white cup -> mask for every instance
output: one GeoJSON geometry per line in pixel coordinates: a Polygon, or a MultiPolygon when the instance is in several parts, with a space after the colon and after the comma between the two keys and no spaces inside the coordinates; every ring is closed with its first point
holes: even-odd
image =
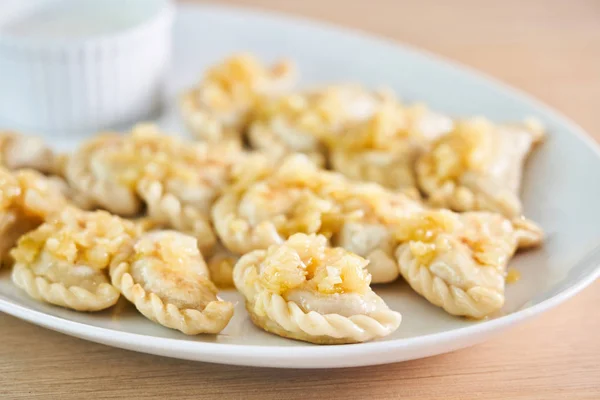
{"type": "Polygon", "coordinates": [[[0,127],[61,135],[102,130],[147,118],[160,108],[170,55],[173,8],[169,0],[3,0],[0,4],[0,127]]]}

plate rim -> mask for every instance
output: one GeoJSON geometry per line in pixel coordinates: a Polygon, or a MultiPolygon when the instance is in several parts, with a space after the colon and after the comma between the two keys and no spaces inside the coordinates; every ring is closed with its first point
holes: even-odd
{"type": "MultiPolygon", "coordinates": [[[[437,333],[413,337],[346,345],[315,345],[287,346],[277,345],[271,346],[249,345],[230,343],[213,343],[151,336],[99,327],[48,314],[14,303],[0,295],[0,311],[42,327],[102,344],[106,344],[106,338],[112,346],[153,354],[201,361],[203,355],[213,359],[223,359],[218,363],[247,366],[265,366],[289,368],[327,368],[349,366],[345,357],[371,356],[379,351],[392,351],[412,347],[424,347],[435,344],[451,343],[458,339],[498,333],[512,325],[523,322],[562,303],[581,291],[600,277],[600,260],[596,257],[588,261],[597,265],[593,272],[550,298],[525,309],[477,324],[437,333]],[[284,362],[280,365],[273,365],[267,360],[280,352],[285,352],[287,358],[292,358],[291,362],[284,362]],[[164,348],[181,352],[190,351],[189,357],[165,354],[159,350],[161,344],[165,344],[164,348]],[[264,362],[254,362],[257,348],[272,354],[265,357],[264,362]],[[242,357],[238,359],[226,359],[227,356],[242,357]],[[319,364],[311,364],[315,359],[319,359],[319,364]]],[[[362,366],[388,363],[373,361],[366,358],[351,362],[352,366],[362,366]]],[[[476,341],[455,347],[450,351],[470,346],[480,341],[476,341]]],[[[415,358],[408,357],[402,361],[415,358]]],[[[439,355],[445,352],[434,352],[439,355]]]]}
{"type": "MultiPolygon", "coordinates": [[[[439,354],[472,345],[495,333],[522,322],[553,308],[567,300],[600,278],[600,253],[593,254],[595,247],[574,264],[595,265],[590,273],[576,279],[571,284],[549,298],[531,306],[497,318],[472,325],[441,332],[412,337],[347,345],[303,345],[299,346],[267,345],[250,345],[231,343],[215,343],[159,337],[104,328],[48,314],[13,302],[0,294],[0,311],[34,324],[66,334],[95,342],[146,353],[178,358],[234,365],[294,368],[323,368],[373,365],[391,362],[374,360],[372,356],[384,352],[391,352],[413,347],[422,348],[436,344],[450,344],[461,339],[472,339],[445,351],[436,351],[429,355],[439,354]],[[173,350],[181,354],[166,354],[165,350],[173,350]],[[277,356],[284,351],[285,357],[277,356]],[[263,353],[257,355],[257,348],[263,353]]],[[[426,50],[358,29],[280,12],[257,8],[208,4],[179,4],[176,8],[178,13],[189,11],[207,11],[224,14],[250,14],[255,17],[280,20],[312,29],[330,31],[364,40],[376,41],[439,64],[486,83],[496,91],[512,96],[552,117],[569,129],[566,133],[577,138],[600,159],[600,145],[576,123],[555,109],[523,91],[473,68],[426,50]]],[[[400,361],[419,357],[395,357],[400,361]]]]}

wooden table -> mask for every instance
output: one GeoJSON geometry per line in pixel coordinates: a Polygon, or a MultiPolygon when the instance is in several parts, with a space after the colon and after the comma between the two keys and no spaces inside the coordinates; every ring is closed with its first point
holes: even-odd
{"type": "MultiPolygon", "coordinates": [[[[327,371],[298,371],[233,367],[181,361],[134,353],[86,342],[46,330],[0,313],[0,398],[160,398],[276,399],[300,397],[306,399],[396,398],[411,399],[441,398],[450,399],[482,398],[490,399],[600,399],[600,282],[596,282],[579,295],[555,309],[486,343],[453,353],[394,365],[327,371]]],[[[352,0],[236,0],[223,3],[251,5],[293,13],[362,29],[427,49],[469,65],[525,90],[568,115],[600,140],[600,119],[598,115],[600,100],[600,1],[528,0],[481,1],[477,0],[438,1],[352,0]]]]}

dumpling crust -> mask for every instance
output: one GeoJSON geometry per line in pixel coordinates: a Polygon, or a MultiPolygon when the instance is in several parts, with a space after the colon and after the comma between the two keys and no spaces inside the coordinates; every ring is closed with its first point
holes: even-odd
{"type": "Polygon", "coordinates": [[[37,300],[78,311],[99,311],[113,306],[118,301],[119,293],[110,283],[105,273],[85,266],[73,266],[69,264],[58,263],[47,256],[43,254],[37,262],[27,265],[16,262],[12,272],[12,279],[14,283],[31,297],[37,300]]]}
{"type": "Polygon", "coordinates": [[[268,250],[257,250],[244,255],[237,263],[234,270],[234,281],[237,288],[246,298],[246,307],[254,323],[266,331],[285,337],[320,344],[334,344],[362,342],[389,335],[399,327],[401,320],[400,314],[391,310],[370,288],[370,276],[364,268],[367,261],[340,248],[329,248],[325,237],[318,235],[295,234],[283,244],[271,246],[268,250]]]}
{"type": "Polygon", "coordinates": [[[106,270],[116,251],[125,243],[132,240],[137,231],[132,223],[124,221],[105,212],[86,213],[73,209],[66,209],[58,217],[21,237],[16,248],[12,252],[15,262],[12,277],[14,283],[35,299],[79,311],[97,311],[105,309],[115,304],[119,297],[119,292],[110,284],[106,270]]]}
{"type": "Polygon", "coordinates": [[[519,247],[529,247],[542,241],[542,231],[530,221],[526,222],[522,219],[511,221],[498,214],[480,212],[457,214],[444,210],[442,211],[427,211],[411,216],[398,232],[397,238],[402,244],[395,250],[401,274],[414,290],[435,305],[441,307],[450,314],[475,318],[483,318],[497,311],[503,306],[506,270],[508,262],[519,247]]]}
{"type": "Polygon", "coordinates": [[[370,92],[360,86],[352,85],[336,85],[300,93],[295,93],[273,99],[267,99],[259,102],[252,116],[252,121],[248,131],[248,137],[251,147],[265,153],[275,159],[280,159],[291,153],[298,152],[306,154],[312,161],[321,166],[326,165],[327,143],[335,141],[348,126],[369,119],[381,105],[387,94],[370,92]]]}
{"type": "Polygon", "coordinates": [[[15,132],[4,131],[0,131],[0,165],[11,170],[26,169],[32,169],[45,174],[59,174],[60,163],[58,158],[50,148],[39,137],[23,135],[15,132]]]}
{"type": "Polygon", "coordinates": [[[289,61],[281,61],[267,67],[250,54],[237,54],[208,69],[204,79],[196,86],[183,94],[180,101],[181,112],[184,120],[189,129],[196,137],[211,142],[227,140],[241,142],[243,133],[249,120],[251,110],[260,97],[269,97],[278,95],[292,88],[296,80],[295,66],[289,61]]]}
{"type": "Polygon", "coordinates": [[[400,274],[394,252],[397,243],[393,233],[397,225],[402,223],[407,216],[423,210],[421,203],[402,193],[393,192],[373,183],[351,183],[342,204],[343,208],[349,217],[343,219],[338,231],[332,236],[332,244],[343,248],[369,260],[367,268],[371,275],[373,283],[385,283],[395,281],[400,274]]]}
{"type": "Polygon", "coordinates": [[[432,140],[447,133],[452,127],[453,122],[450,118],[434,113],[420,105],[404,106],[393,100],[387,100],[372,117],[345,130],[339,137],[329,143],[330,163],[333,169],[342,173],[352,179],[377,183],[394,190],[411,190],[418,194],[414,172],[416,159],[429,145],[432,140]]]}
{"type": "Polygon", "coordinates": [[[233,304],[219,299],[216,288],[209,278],[207,266],[198,250],[195,238],[173,231],[154,231],[141,236],[135,242],[123,247],[111,263],[110,274],[113,285],[146,317],[166,327],[178,330],[189,335],[204,333],[219,333],[224,329],[233,315],[233,304]]]}
{"type": "Polygon", "coordinates": [[[297,154],[287,158],[279,168],[275,168],[272,173],[240,186],[238,190],[232,190],[225,193],[215,204],[212,211],[213,223],[220,238],[226,247],[235,253],[242,254],[255,249],[264,249],[273,244],[280,244],[295,232],[316,233],[323,233],[337,223],[340,210],[331,194],[342,189],[346,182],[342,176],[319,170],[305,155],[297,154]]]}
{"type": "Polygon", "coordinates": [[[37,227],[68,205],[67,201],[63,196],[59,188],[48,178],[32,170],[20,170],[12,173],[0,167],[0,265],[12,263],[9,253],[10,249],[16,244],[19,237],[37,227]]]}
{"type": "Polygon", "coordinates": [[[136,146],[117,133],[100,135],[84,143],[78,150],[68,157],[65,166],[65,176],[70,186],[84,197],[88,203],[94,206],[103,208],[113,213],[123,216],[135,216],[142,210],[142,203],[135,191],[135,186],[142,172],[142,166],[137,163],[134,150],[136,146]]]}
{"type": "Polygon", "coordinates": [[[528,121],[521,125],[496,125],[482,118],[476,118],[466,121],[458,122],[454,130],[441,138],[433,145],[432,149],[419,158],[416,169],[419,187],[425,192],[432,206],[448,208],[458,211],[495,211],[512,218],[520,216],[522,209],[519,193],[524,161],[536,143],[542,140],[544,135],[542,127],[536,121],[528,121]]]}
{"type": "Polygon", "coordinates": [[[244,156],[240,147],[232,143],[212,144],[189,142],[160,133],[153,125],[138,125],[126,136],[107,136],[96,138],[84,145],[67,163],[67,178],[82,193],[86,193],[98,205],[116,214],[127,216],[137,216],[145,205],[147,216],[160,226],[176,229],[196,237],[203,252],[209,252],[216,240],[210,224],[210,209],[215,199],[228,183],[232,165],[244,156]]]}
{"type": "Polygon", "coordinates": [[[308,160],[305,155],[296,154],[287,157],[279,168],[254,182],[244,185],[239,190],[229,191],[216,202],[212,212],[213,223],[221,240],[230,251],[241,254],[257,249],[264,249],[274,244],[281,244],[296,232],[322,234],[331,239],[334,245],[343,247],[369,259],[374,283],[393,281],[399,274],[393,250],[391,229],[403,214],[423,209],[419,203],[400,193],[394,193],[375,184],[367,184],[349,181],[341,175],[321,170],[308,160]]]}

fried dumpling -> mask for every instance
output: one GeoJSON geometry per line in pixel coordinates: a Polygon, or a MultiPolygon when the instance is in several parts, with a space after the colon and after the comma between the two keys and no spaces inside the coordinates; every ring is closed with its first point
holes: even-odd
{"type": "MultiPolygon", "coordinates": [[[[189,148],[174,151],[171,157],[166,161],[162,170],[153,165],[151,172],[138,182],[137,192],[145,204],[148,218],[165,227],[175,229],[195,237],[203,254],[208,254],[217,241],[210,222],[210,211],[214,202],[223,189],[228,186],[232,167],[244,157],[239,146],[229,142],[212,144],[200,143],[191,144],[189,148]]],[[[181,148],[186,145],[180,142],[181,148]]]]}
{"type": "Polygon", "coordinates": [[[330,141],[335,141],[338,135],[349,125],[363,121],[371,117],[381,105],[386,95],[368,91],[360,86],[352,85],[336,85],[304,92],[291,94],[272,99],[267,99],[259,103],[254,111],[252,122],[248,130],[248,137],[251,147],[261,151],[273,158],[279,159],[292,152],[300,152],[308,155],[310,159],[319,165],[326,165],[326,144],[330,141]]]}
{"type": "Polygon", "coordinates": [[[264,249],[273,244],[280,244],[295,232],[331,234],[334,225],[341,221],[340,209],[332,194],[341,190],[347,183],[343,176],[318,169],[305,155],[297,154],[287,157],[279,168],[275,168],[272,173],[261,176],[255,181],[250,180],[236,190],[230,190],[218,199],[212,210],[212,218],[214,226],[223,244],[231,251],[240,254],[256,249],[264,249]]]}
{"type": "Polygon", "coordinates": [[[207,250],[215,244],[215,238],[210,225],[209,214],[213,201],[227,184],[230,168],[241,156],[241,148],[233,143],[211,144],[196,142],[187,142],[182,139],[162,134],[152,125],[143,124],[136,126],[130,134],[125,136],[107,135],[96,138],[87,143],[68,160],[66,169],[68,181],[81,193],[85,194],[99,206],[119,215],[128,216],[138,215],[145,206],[149,218],[166,227],[177,229],[195,236],[203,250],[207,250]]]}
{"type": "Polygon", "coordinates": [[[106,133],[95,137],[83,143],[81,147],[69,156],[65,164],[65,176],[69,185],[82,195],[90,204],[122,216],[134,216],[142,211],[142,202],[136,192],[137,183],[144,170],[142,145],[136,146],[135,134],[131,138],[114,133],[106,133]]]}
{"type": "Polygon", "coordinates": [[[341,248],[328,247],[326,238],[320,235],[295,234],[282,244],[270,246],[268,250],[257,250],[244,255],[234,267],[234,283],[246,300],[246,308],[254,324],[268,332],[284,337],[319,344],[334,344],[363,342],[389,335],[399,327],[402,315],[389,309],[385,302],[370,289],[370,276],[365,268],[367,261],[341,248]]]}
{"type": "Polygon", "coordinates": [[[59,215],[20,238],[17,246],[11,253],[15,260],[12,277],[14,283],[32,297],[38,300],[79,311],[99,311],[115,305],[119,297],[119,292],[110,284],[107,269],[114,255],[124,243],[131,241],[138,234],[134,224],[111,215],[104,211],[86,212],[71,208],[65,208],[59,215]]]}
{"type": "Polygon", "coordinates": [[[482,118],[475,118],[457,123],[454,130],[441,138],[433,145],[432,149],[419,158],[416,165],[417,178],[419,186],[429,199],[430,204],[435,207],[449,208],[458,211],[491,211],[498,212],[508,217],[515,217],[521,214],[522,207],[519,195],[523,166],[526,158],[536,143],[543,139],[544,133],[539,123],[532,121],[519,125],[496,125],[482,118]]]}
{"type": "Polygon", "coordinates": [[[42,139],[34,136],[23,135],[15,132],[4,131],[0,131],[0,165],[10,170],[27,169],[32,169],[45,174],[57,174],[60,167],[60,163],[58,158],[50,148],[46,145],[42,139]]]}
{"type": "Polygon", "coordinates": [[[335,245],[344,247],[370,260],[369,268],[375,283],[388,282],[397,278],[399,273],[393,253],[393,236],[391,228],[397,219],[409,212],[422,209],[421,205],[404,194],[391,192],[378,185],[352,182],[341,175],[320,169],[303,154],[295,154],[286,157],[281,166],[253,183],[248,183],[240,189],[227,192],[216,202],[212,212],[213,224],[224,245],[232,252],[242,254],[255,249],[264,249],[274,244],[281,244],[294,233],[318,233],[330,238],[335,245]]]}
{"type": "Polygon", "coordinates": [[[40,138],[33,136],[27,136],[14,132],[0,131],[0,166],[12,171],[27,169],[36,171],[46,176],[50,184],[57,187],[69,201],[78,207],[84,209],[91,209],[94,205],[89,203],[85,197],[81,195],[67,184],[64,178],[64,167],[68,156],[64,154],[55,154],[40,138]]]}
{"type": "Polygon", "coordinates": [[[414,290],[435,305],[441,307],[450,314],[475,318],[483,318],[497,311],[503,306],[505,297],[504,289],[508,262],[519,247],[531,247],[541,243],[543,236],[542,230],[532,222],[522,218],[510,220],[498,214],[486,212],[470,212],[463,214],[458,214],[445,210],[433,210],[414,214],[398,227],[397,240],[402,243],[396,250],[396,254],[401,274],[414,290]]]}
{"type": "Polygon", "coordinates": [[[372,283],[384,283],[391,282],[397,279],[399,275],[399,270],[394,253],[396,242],[393,231],[395,226],[403,222],[405,218],[413,213],[423,210],[421,203],[402,193],[393,192],[373,183],[354,183],[349,185],[346,192],[340,200],[341,207],[345,216],[338,225],[338,229],[332,237],[332,244],[343,248],[369,260],[367,268],[372,277],[372,283]]]}
{"type": "Polygon", "coordinates": [[[11,262],[9,251],[16,243],[20,236],[35,228],[68,205],[68,203],[57,186],[49,179],[34,170],[20,170],[12,173],[5,169],[0,167],[0,266],[11,262]]]}
{"type": "Polygon", "coordinates": [[[347,129],[337,138],[329,143],[329,153],[331,168],[355,180],[375,182],[394,190],[412,190],[417,194],[414,172],[416,159],[429,145],[433,140],[448,132],[452,127],[453,122],[450,118],[434,113],[423,106],[404,106],[395,101],[387,101],[372,117],[347,129]]]}
{"type": "Polygon", "coordinates": [[[278,95],[292,88],[296,80],[295,66],[290,61],[281,61],[269,66],[265,66],[251,54],[242,53],[230,57],[218,64],[209,68],[203,80],[195,87],[183,94],[180,102],[180,106],[184,121],[192,133],[198,138],[212,142],[227,140],[241,141],[243,132],[246,127],[251,110],[259,98],[278,95]]]}
{"type": "Polygon", "coordinates": [[[111,263],[110,274],[113,284],[145,317],[166,327],[178,330],[186,334],[193,335],[203,333],[218,333],[224,329],[233,315],[233,304],[219,299],[217,295],[217,289],[210,279],[207,267],[194,238],[175,231],[152,231],[141,236],[135,241],[123,246],[111,263]]]}

